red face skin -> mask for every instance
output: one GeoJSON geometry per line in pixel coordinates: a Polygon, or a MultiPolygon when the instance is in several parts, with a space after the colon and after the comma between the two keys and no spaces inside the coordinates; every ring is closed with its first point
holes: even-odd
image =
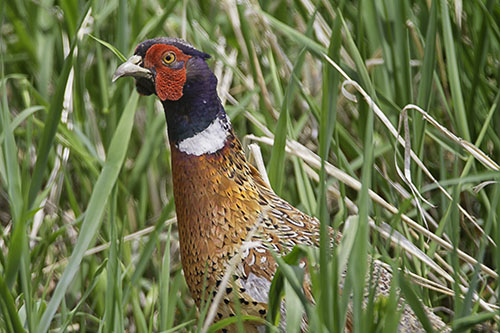
{"type": "Polygon", "coordinates": [[[183,96],[183,87],[186,81],[186,63],[191,56],[185,54],[179,49],[171,45],[161,44],[157,44],[150,47],[147,52],[144,61],[144,67],[156,71],[155,84],[156,92],[159,98],[163,101],[168,100],[175,101],[179,99],[183,96]]]}

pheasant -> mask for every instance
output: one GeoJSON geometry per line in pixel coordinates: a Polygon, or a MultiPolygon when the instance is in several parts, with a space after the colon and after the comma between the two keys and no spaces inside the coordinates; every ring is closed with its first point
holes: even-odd
{"type": "MultiPolygon", "coordinates": [[[[233,277],[235,281],[226,290],[216,316],[216,321],[236,314],[235,302],[241,302],[238,306],[242,314],[265,317],[267,312],[268,293],[277,265],[270,252],[286,253],[298,244],[317,246],[319,242],[319,221],[303,213],[275,194],[252,165],[247,162],[241,145],[234,132],[216,91],[217,79],[206,63],[209,55],[196,49],[185,41],[175,38],[157,38],[144,41],[137,46],[133,56],[116,69],[113,80],[126,76],[134,76],[137,90],[142,95],[155,94],[160,99],[165,111],[171,154],[173,184],[183,271],[191,294],[198,306],[206,296],[204,290],[217,291],[230,260],[237,255],[243,243],[247,244],[237,264],[233,277]]],[[[424,331],[421,325],[409,307],[405,305],[399,331],[424,331]]],[[[376,263],[375,269],[379,274],[377,281],[380,294],[388,294],[392,274],[376,263]]],[[[444,323],[427,308],[428,315],[436,329],[445,329],[444,323]]],[[[262,325],[245,322],[246,331],[259,331],[263,329],[262,325]]]]}

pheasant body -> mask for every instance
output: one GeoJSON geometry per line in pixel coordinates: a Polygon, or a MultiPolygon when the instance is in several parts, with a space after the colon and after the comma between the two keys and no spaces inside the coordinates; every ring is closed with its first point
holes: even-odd
{"type": "MultiPolygon", "coordinates": [[[[235,301],[242,313],[265,318],[267,311],[267,294],[277,266],[270,250],[280,253],[288,253],[296,244],[319,245],[319,220],[304,214],[276,195],[262,179],[257,170],[247,162],[240,143],[236,137],[216,91],[217,80],[205,61],[209,56],[181,40],[172,38],[160,38],[143,42],[136,48],[135,55],[126,63],[118,68],[114,78],[129,75],[135,77],[137,90],[144,95],[156,94],[162,102],[166,116],[171,153],[173,186],[178,224],[182,264],[187,284],[197,305],[210,296],[205,290],[215,293],[221,282],[230,260],[246,245],[233,276],[235,283],[226,288],[224,297],[218,308],[217,320],[236,314],[235,301]]],[[[409,306],[405,306],[400,330],[423,330],[409,306]]],[[[391,276],[382,266],[374,265],[380,276],[378,294],[388,294],[391,276]]],[[[428,311],[437,328],[443,328],[444,324],[438,318],[428,311]]],[[[257,330],[257,326],[245,322],[247,330],[257,330]]],[[[335,244],[341,238],[340,233],[336,233],[335,244]]]]}
{"type": "Polygon", "coordinates": [[[219,313],[220,318],[236,313],[232,302],[236,299],[244,306],[243,313],[263,317],[267,312],[267,292],[277,265],[267,249],[271,248],[278,253],[289,250],[296,244],[317,244],[319,225],[317,221],[303,214],[275,195],[262,180],[256,169],[247,163],[239,142],[230,129],[224,147],[214,153],[197,156],[181,152],[175,143],[171,143],[173,181],[181,247],[181,255],[186,281],[193,297],[198,305],[206,295],[202,294],[205,270],[209,273],[207,284],[208,290],[218,288],[229,262],[238,252],[245,241],[253,243],[243,252],[241,264],[237,268],[233,276],[238,289],[228,288],[219,313]],[[254,231],[254,236],[249,240],[247,235],[254,231]]]}

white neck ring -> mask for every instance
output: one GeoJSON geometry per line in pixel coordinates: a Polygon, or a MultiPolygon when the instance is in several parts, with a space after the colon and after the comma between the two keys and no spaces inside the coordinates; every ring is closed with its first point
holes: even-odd
{"type": "Polygon", "coordinates": [[[216,152],[224,147],[229,131],[230,125],[229,120],[225,117],[217,117],[207,128],[191,137],[184,139],[177,144],[177,147],[180,151],[190,155],[200,156],[206,154],[211,154],[216,152]]]}

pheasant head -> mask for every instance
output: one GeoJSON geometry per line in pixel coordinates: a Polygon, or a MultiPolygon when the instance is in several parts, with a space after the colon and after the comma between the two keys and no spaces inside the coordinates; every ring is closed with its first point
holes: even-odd
{"type": "Polygon", "coordinates": [[[191,45],[184,41],[176,38],[157,38],[142,42],[136,48],[133,56],[116,70],[113,80],[126,76],[131,76],[135,78],[137,91],[144,95],[156,94],[162,103],[164,108],[167,121],[170,143],[175,145],[182,150],[183,146],[190,145],[185,148],[186,152],[198,155],[214,152],[223,144],[230,125],[216,91],[217,79],[205,61],[211,57],[207,54],[197,50],[191,45]],[[184,141],[201,133],[205,140],[184,141]],[[206,138],[207,130],[211,138],[206,138]]]}
{"type": "Polygon", "coordinates": [[[211,72],[204,60],[211,57],[207,54],[199,51],[185,41],[175,38],[167,38],[163,37],[144,41],[136,47],[134,55],[118,68],[114,74],[113,81],[124,76],[133,76],[136,80],[136,86],[138,91],[144,95],[150,95],[154,93],[163,101],[177,101],[186,94],[193,93],[190,91],[193,82],[203,80],[203,76],[210,76],[211,72]]]}

